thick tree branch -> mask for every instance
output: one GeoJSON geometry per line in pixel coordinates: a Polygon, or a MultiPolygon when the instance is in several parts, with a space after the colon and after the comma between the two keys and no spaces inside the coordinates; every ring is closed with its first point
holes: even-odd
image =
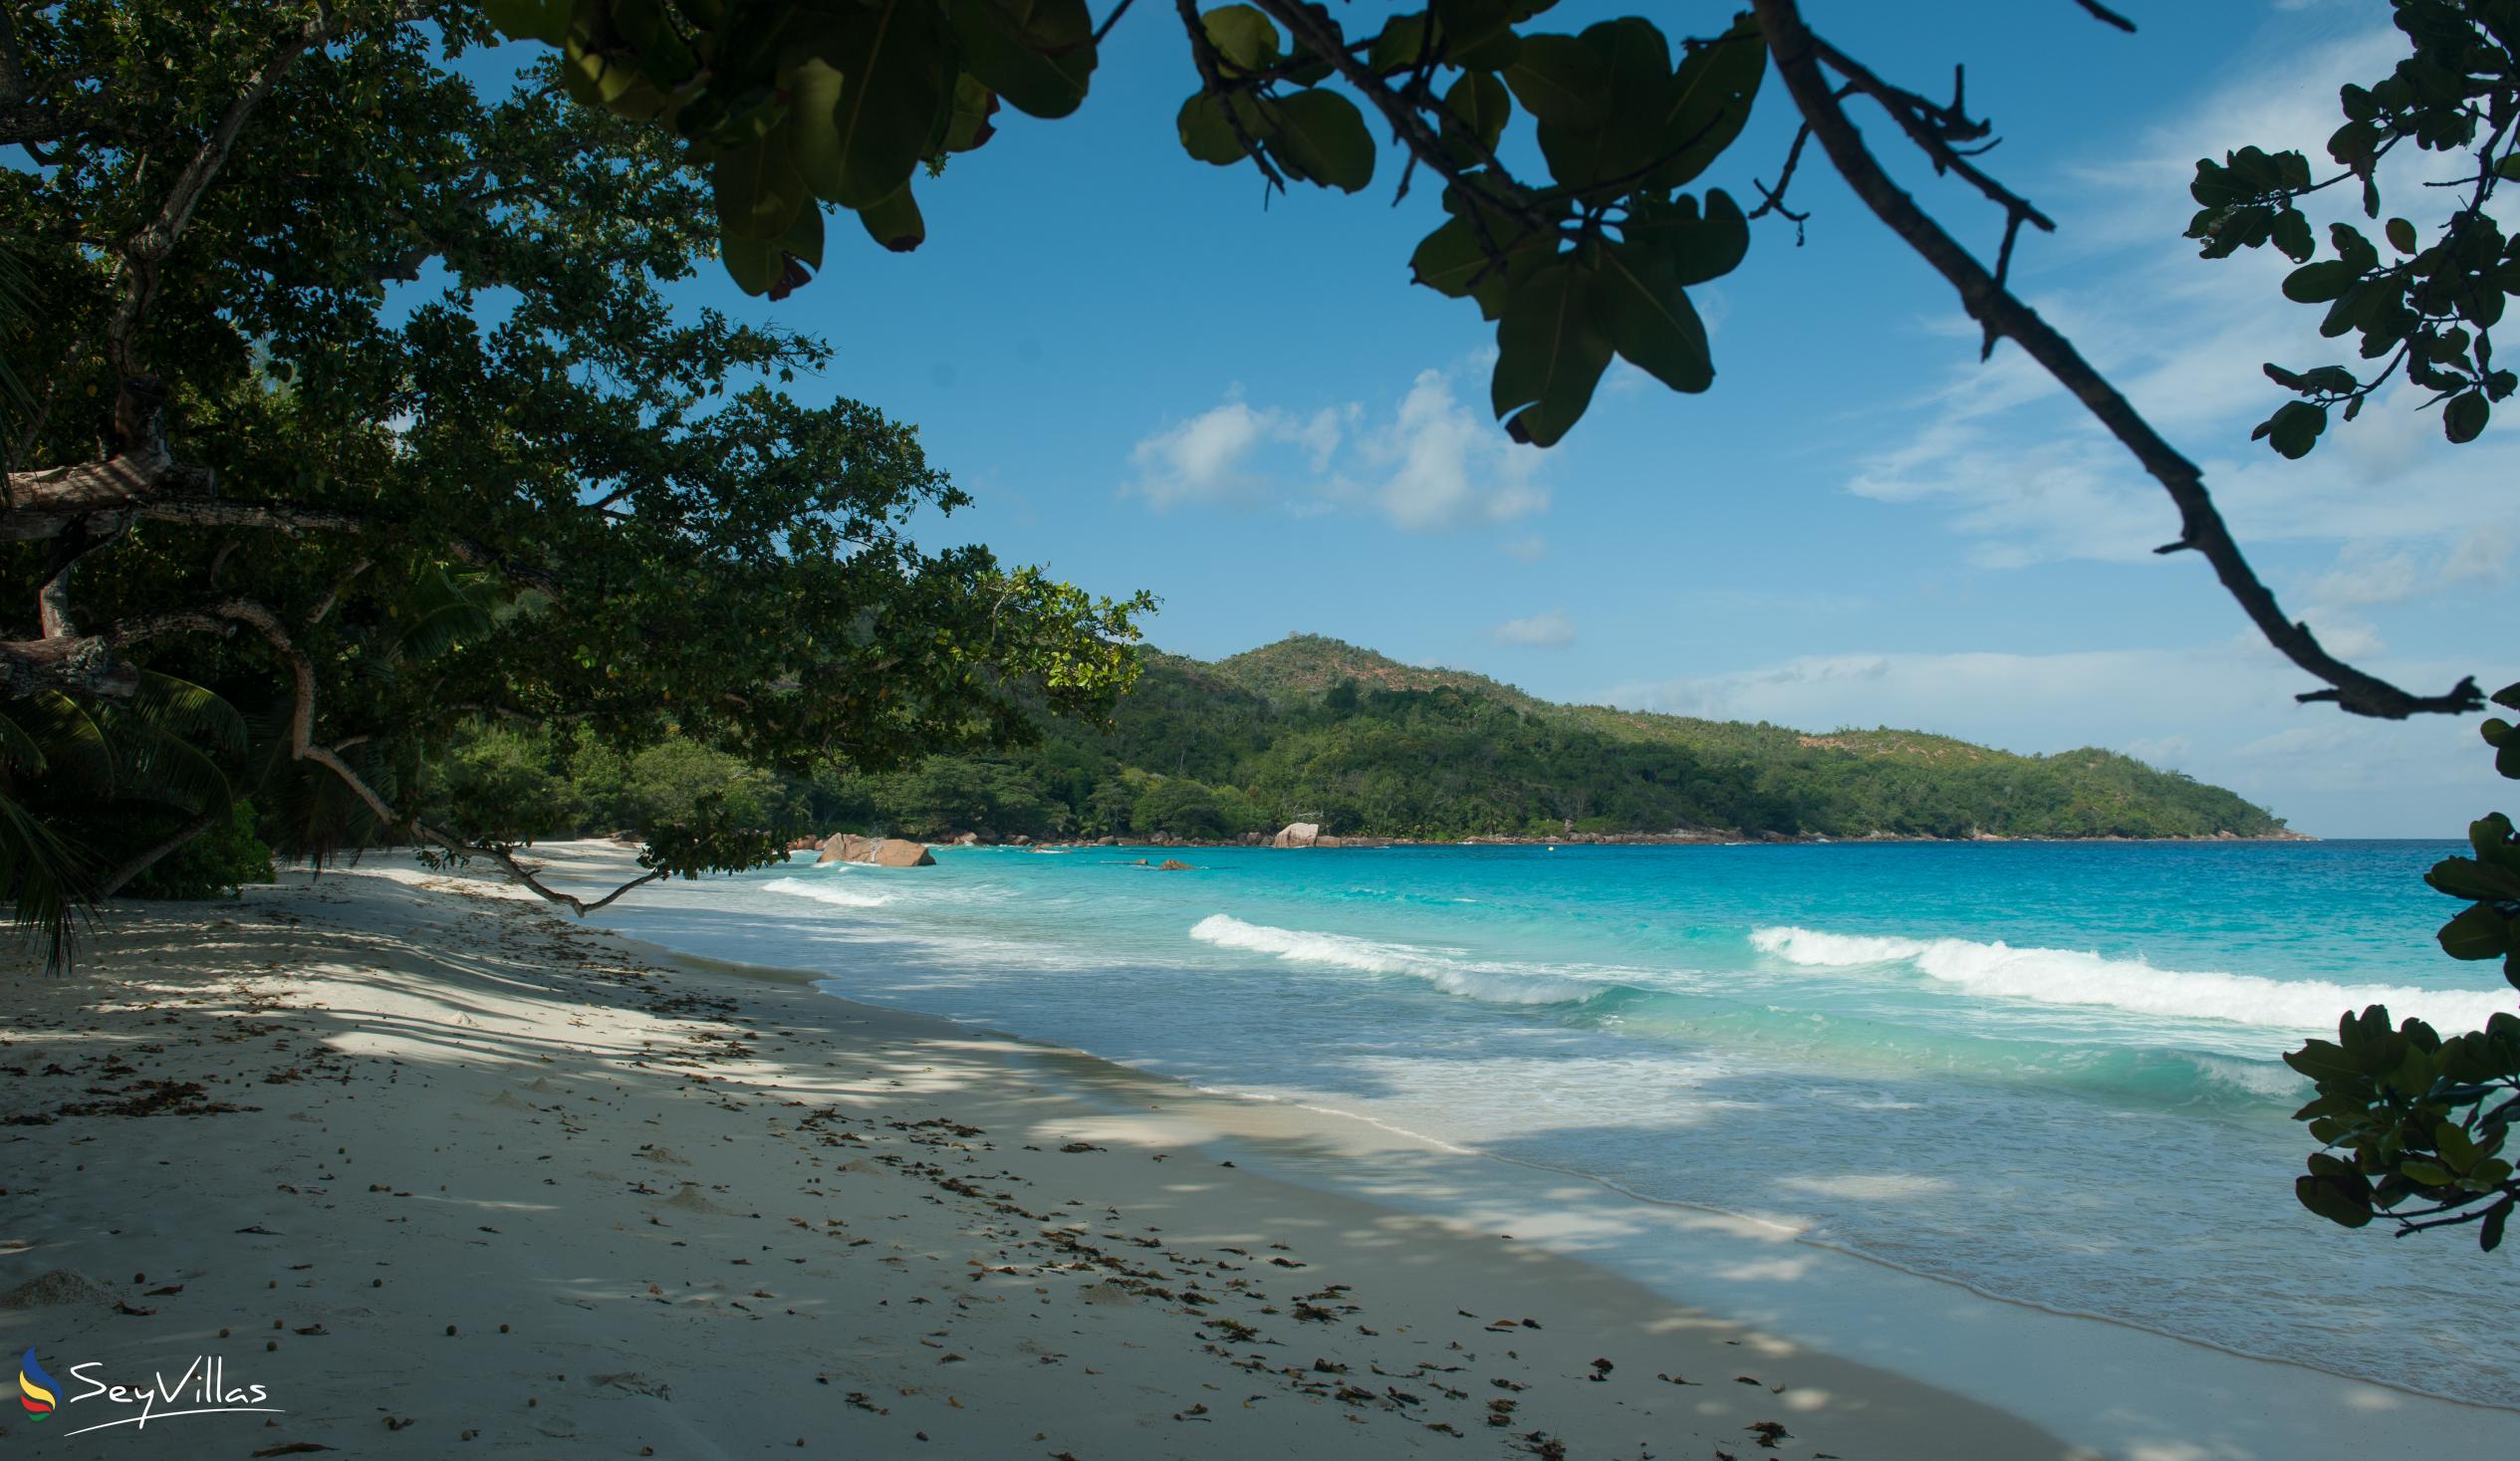
{"type": "MultiPolygon", "coordinates": [[[[102,524],[116,519],[275,531],[289,535],[327,534],[383,539],[399,533],[399,527],[351,512],[285,502],[205,496],[213,478],[208,469],[172,461],[158,441],[103,462],[8,474],[8,506],[0,511],[0,541],[32,542],[52,539],[74,531],[81,523],[102,524]]],[[[519,563],[499,550],[468,536],[454,535],[428,545],[465,564],[501,575],[511,583],[557,600],[564,596],[561,582],[555,574],[519,563]]]]}
{"type": "MultiPolygon", "coordinates": [[[[2484,704],[2472,678],[2441,695],[2414,695],[2334,657],[2305,623],[2290,620],[2247,562],[2205,489],[2200,470],[2176,452],[2073,345],[2009,292],[1890,179],[1869,149],[1822,71],[1822,58],[1838,56],[1814,40],[1793,0],[1752,0],[1780,76],[1831,161],[1866,205],[1958,291],[1963,307],[1992,338],[2010,338],[2081,401],[2166,491],[2181,516],[2181,539],[2163,550],[2192,549],[2205,557],[2226,589],[2269,641],[2299,667],[2332,687],[2297,697],[2305,701],[2330,700],[2351,713],[2398,720],[2417,713],[2467,713],[2484,704]]],[[[1905,126],[1907,112],[1886,102],[1905,126]]],[[[2013,197],[1994,184],[1999,202],[2013,197]]]]}
{"type": "Polygon", "coordinates": [[[207,492],[213,483],[209,470],[175,462],[161,440],[149,440],[106,461],[6,473],[4,508],[0,508],[0,541],[36,541],[59,536],[81,520],[104,514],[126,513],[155,494],[168,491],[207,492]]]}
{"type": "Polygon", "coordinates": [[[263,606],[240,600],[223,603],[210,612],[254,628],[291,667],[294,689],[289,734],[291,760],[310,762],[328,769],[367,806],[381,826],[389,829],[406,827],[423,839],[461,856],[482,855],[500,863],[516,879],[547,900],[565,905],[581,916],[597,911],[634,888],[664,875],[663,869],[652,869],[592,901],[549,887],[515,857],[513,849],[501,846],[472,844],[399,814],[335,748],[314,742],[315,688],[313,665],[303,650],[296,645],[279,617],[263,606]]]}
{"type": "Polygon", "coordinates": [[[104,334],[108,358],[126,379],[146,374],[137,353],[138,329],[155,291],[158,267],[179,241],[206,189],[232,152],[244,123],[298,59],[327,36],[333,23],[329,11],[319,11],[318,16],[279,47],[265,64],[249,76],[216,124],[195,149],[150,220],[126,239],[120,252],[126,287],[104,334]]]}
{"type": "Polygon", "coordinates": [[[621,884],[602,897],[589,901],[551,887],[540,880],[535,871],[515,856],[515,849],[506,846],[469,844],[423,825],[416,830],[424,837],[460,856],[482,856],[498,862],[511,876],[545,899],[568,906],[581,917],[597,911],[637,887],[666,875],[665,869],[655,868],[621,884]]]}

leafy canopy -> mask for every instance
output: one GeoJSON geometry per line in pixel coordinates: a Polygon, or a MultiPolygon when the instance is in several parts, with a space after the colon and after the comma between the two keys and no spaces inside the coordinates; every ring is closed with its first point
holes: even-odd
{"type": "MultiPolygon", "coordinates": [[[[2520,234],[2508,234],[2491,210],[2497,188],[2520,179],[2520,0],[2394,0],[2394,20],[2412,50],[2387,76],[2340,91],[2344,121],[2327,141],[2336,170],[2321,178],[2305,153],[2248,146],[2198,163],[2191,193],[2200,206],[2187,231],[2207,259],[2271,245],[2296,265],[2282,283],[2288,300],[2326,308],[2319,332],[2328,339],[2354,338],[2362,365],[2328,364],[2301,369],[2266,364],[2265,374],[2300,397],[2282,405],[2252,433],[2288,459],[2307,456],[2330,424],[2332,409],[2351,422],[2377,391],[2400,374],[2440,409],[2443,434],[2453,443],[2472,442],[2486,427],[2494,406],[2520,388],[2520,375],[2495,364],[2492,333],[2520,288],[2520,234]],[[2410,142],[2415,151],[2451,155],[2474,165],[2452,183],[2457,204],[2426,228],[2395,212],[2384,220],[2383,166],[2410,142]],[[2355,187],[2363,219],[2379,223],[2377,241],[2350,221],[2328,226],[2326,258],[2303,202],[2325,189],[2355,187]]],[[[2412,183],[2399,166],[2395,182],[2412,183]]]]}
{"type": "MultiPolygon", "coordinates": [[[[1277,188],[1295,181],[1356,194],[1376,180],[1379,149],[1360,99],[1408,145],[1400,191],[1419,165],[1439,175],[1445,217],[1408,260],[1417,283],[1473,303],[1498,329],[1491,403],[1516,439],[1548,446],[1574,426],[1615,355],[1679,391],[1704,391],[1715,373],[1706,333],[1686,290],[1732,271],[1750,244],[1746,214],[1725,191],[1685,192],[1741,133],[1767,65],[1758,26],[1746,13],[1675,50],[1657,25],[1630,16],[1566,34],[1524,29],[1555,0],[1447,0],[1390,16],[1373,36],[1352,38],[1327,8],[1270,1],[1182,11],[1200,83],[1176,114],[1177,136],[1189,157],[1224,167],[1250,162],[1277,188]],[[1547,177],[1518,178],[1498,152],[1517,118],[1527,121],[1547,177]]],[[[1067,117],[1087,99],[1100,42],[1084,0],[881,0],[835,6],[738,0],[485,0],[485,10],[506,34],[557,48],[572,96],[678,136],[709,177],[726,269],[747,292],[782,299],[824,265],[823,202],[851,212],[880,244],[907,251],[926,237],[913,189],[917,175],[990,140],[1001,104],[1038,118],[1067,117]]]]}
{"type": "MultiPolygon", "coordinates": [[[[625,756],[671,737],[800,774],[838,758],[869,767],[958,744],[1021,739],[1044,712],[1098,710],[1131,674],[1139,599],[1114,604],[970,546],[929,552],[910,538],[912,520],[968,501],[924,458],[915,430],[851,400],[809,406],[782,387],[830,357],[819,340],[669,305],[665,292],[718,249],[720,201],[670,136],[568,98],[557,59],[486,97],[454,65],[490,33],[468,5],[206,8],[151,0],[72,0],[19,15],[8,38],[29,95],[0,110],[0,136],[26,142],[38,165],[0,171],[0,207],[44,311],[0,317],[29,394],[0,525],[12,619],[0,656],[10,687],[0,745],[0,865],[25,917],[98,890],[172,829],[222,824],[231,798],[253,793],[274,847],[306,853],[388,836],[504,857],[511,843],[488,809],[439,825],[413,815],[422,772],[458,725],[480,718],[565,727],[625,756]],[[233,707],[221,737],[178,734],[195,776],[171,792],[166,754],[106,792],[67,774],[63,746],[110,742],[128,763],[188,694],[233,707]]],[[[778,851],[785,829],[722,798],[651,826],[643,863],[656,874],[753,865],[778,851]]]]}

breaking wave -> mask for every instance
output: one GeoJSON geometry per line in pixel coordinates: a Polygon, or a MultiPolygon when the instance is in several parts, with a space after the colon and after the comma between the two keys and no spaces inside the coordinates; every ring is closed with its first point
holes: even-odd
{"type": "Polygon", "coordinates": [[[843,907],[872,908],[883,906],[891,901],[890,894],[857,888],[827,877],[791,877],[770,879],[762,885],[768,889],[843,907]]]}
{"type": "Polygon", "coordinates": [[[1289,962],[1420,978],[1451,994],[1493,1003],[1535,1005],[1580,1002],[1608,993],[1613,986],[1554,975],[1469,962],[1447,952],[1408,944],[1379,942],[1346,935],[1289,929],[1250,923],[1218,912],[1203,919],[1189,930],[1193,938],[1217,947],[1272,955],[1289,962]]]}
{"type": "Polygon", "coordinates": [[[2416,1016],[2445,1031],[2475,1030],[2513,1003],[2508,993],[2401,986],[2342,984],[2323,980],[2276,980],[2254,975],[2158,968],[2141,959],[2112,959],[2095,953],[1949,938],[1922,940],[1890,936],[1849,935],[1789,926],[1755,928],[1750,941],[1758,950],[1797,965],[1835,969],[1901,963],[1974,996],[2055,1004],[2106,1007],[2144,1015],[2221,1021],[2292,1030],[2333,1029],[2341,1013],[2374,1004],[2387,1005],[2394,1017],[2416,1016]]]}

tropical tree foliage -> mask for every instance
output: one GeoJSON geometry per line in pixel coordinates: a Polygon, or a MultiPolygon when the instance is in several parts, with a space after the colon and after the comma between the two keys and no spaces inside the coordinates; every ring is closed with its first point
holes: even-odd
{"type": "MultiPolygon", "coordinates": [[[[28,393],[0,514],[0,570],[17,612],[0,647],[0,867],[22,918],[59,931],[69,909],[256,803],[260,836],[285,853],[319,853],[387,837],[513,862],[513,824],[480,757],[442,769],[460,790],[417,815],[425,772],[460,723],[552,727],[625,759],[668,739],[799,774],[838,755],[868,768],[952,745],[1020,738],[1043,711],[1097,709],[1130,674],[1137,600],[1115,605],[971,547],[928,553],[907,536],[911,516],[967,500],[923,459],[915,431],[851,400],[808,406],[781,387],[828,357],[817,340],[670,306],[664,291],[717,250],[716,205],[671,138],[568,99],[553,61],[485,91],[461,67],[490,33],[473,7],[448,2],[197,7],[146,0],[68,0],[0,18],[0,142],[22,145],[33,165],[0,170],[0,210],[41,312],[0,310],[7,357],[28,393]]],[[[721,794],[647,817],[646,876],[751,865],[782,846],[784,806],[721,794]]]]}
{"type": "MultiPolygon", "coordinates": [[[[2308,1209],[2352,1229],[2386,1215],[2400,1233],[2475,1222],[2482,1249],[2499,1247],[2520,1194],[2513,1162],[2503,1154],[2520,1111],[2520,1014],[2497,1012],[2482,1030],[2443,1037],[2422,1020],[2408,1018],[2393,1028],[2384,1005],[2343,1016],[2337,1041],[2313,1040],[2284,1059],[2316,1084],[2317,1097],[2295,1113],[2327,1149],[2311,1154],[2295,1194],[2308,1209]]],[[[2468,830],[2473,856],[2442,859],[2424,877],[2432,887],[2466,903],[2437,933],[2442,950],[2456,960],[2500,961],[2505,979],[2520,989],[2520,837],[2509,817],[2496,812],[2468,830]]],[[[2498,716],[2483,726],[2500,775],[2520,780],[2520,730],[2498,716]]],[[[2520,710],[2520,683],[2495,694],[2497,705],[2520,710]]]]}
{"type": "MultiPolygon", "coordinates": [[[[2341,124],[2328,140],[2329,164],[2315,165],[2304,153],[2249,146],[2198,163],[2192,192],[2200,207],[2188,231],[2209,259],[2272,246],[2297,265],[2282,283],[2287,299],[2325,309],[2321,335],[2356,342],[2359,363],[2263,369],[2292,395],[2254,433],[2287,459],[2307,456],[2335,420],[2353,422],[2379,391],[2400,377],[2423,395],[2452,444],[2474,441],[2520,379],[2494,360],[2493,332],[2520,286],[2520,235],[2508,233],[2492,211],[2498,188],[2520,180],[2520,0],[2394,0],[2394,20],[2410,51],[2387,75],[2340,90],[2341,124]],[[2350,220],[2330,223],[2325,258],[2304,202],[2331,187],[2350,187],[2378,241],[2350,220]],[[2452,204],[2423,225],[2384,204],[2446,195],[2452,204]],[[2425,177],[2424,152],[2455,163],[2452,177],[2425,177]]],[[[2350,1228],[2387,1216],[2400,1233],[2474,1222],[2483,1248],[2499,1246],[2520,1191],[2503,1149],[2520,1110],[2520,1015],[2496,1014],[2484,1030],[2443,1037],[2419,1019],[2393,1026],[2386,1007],[2345,1015],[2336,1041],[2312,1041],[2285,1059],[2317,1084],[2318,1096],[2296,1114],[2327,1149],[2311,1155],[2295,1192],[2305,1207],[2350,1228]]],[[[2443,859],[2425,881],[2468,905],[2438,931],[2440,947],[2456,960],[2502,960],[2504,976],[2520,988],[2520,838],[2500,812],[2469,827],[2473,856],[2443,859]]],[[[2520,779],[2520,731],[2498,716],[2480,727],[2501,776],[2520,779]]],[[[2495,705],[2520,709],[2520,683],[2494,694],[2495,705]]]]}
{"type": "MultiPolygon", "coordinates": [[[[1210,665],[1155,653],[1106,723],[1062,722],[1029,748],[935,756],[891,772],[788,779],[781,793],[817,831],[847,830],[939,839],[970,832],[988,840],[1092,836],[1229,840],[1307,820],[1334,834],[1446,840],[1469,837],[1697,833],[1917,837],[2189,837],[2282,835],[2282,823],[2231,793],[2098,749],[2029,758],[1908,731],[1845,731],[1818,736],[1790,729],[1551,704],[1476,676],[1410,667],[1334,640],[1300,636],[1210,665]]],[[[488,726],[450,757],[450,766],[498,765],[496,797],[507,807],[547,809],[541,836],[642,827],[640,804],[620,795],[617,772],[579,752],[488,726]]],[[[695,795],[724,786],[745,768],[666,746],[640,753],[644,777],[695,795]]]]}

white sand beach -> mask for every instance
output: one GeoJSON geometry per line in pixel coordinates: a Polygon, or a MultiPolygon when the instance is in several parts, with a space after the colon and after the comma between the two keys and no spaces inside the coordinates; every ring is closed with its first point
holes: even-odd
{"type": "MultiPolygon", "coordinates": [[[[1719,1215],[1656,1204],[1327,1113],[1207,1094],[1082,1056],[833,997],[796,975],[708,966],[569,922],[497,881],[429,873],[389,857],[210,903],[116,908],[65,979],[13,969],[0,1075],[0,1337],[59,1380],[59,1413],[0,1425],[33,1455],[739,1456],[1131,1458],[1395,1455],[2207,1458],[2514,1454],[2520,1413],[2445,1402],[1987,1299],[1719,1215]],[[179,1387],[196,1355],[219,1359],[224,1390],[260,1384],[276,1412],[141,1416],[95,1383],[179,1387]]],[[[625,850],[588,843],[543,851],[562,874],[619,866],[625,850]]],[[[634,897],[702,896],[706,885],[661,884],[634,897]]]]}

